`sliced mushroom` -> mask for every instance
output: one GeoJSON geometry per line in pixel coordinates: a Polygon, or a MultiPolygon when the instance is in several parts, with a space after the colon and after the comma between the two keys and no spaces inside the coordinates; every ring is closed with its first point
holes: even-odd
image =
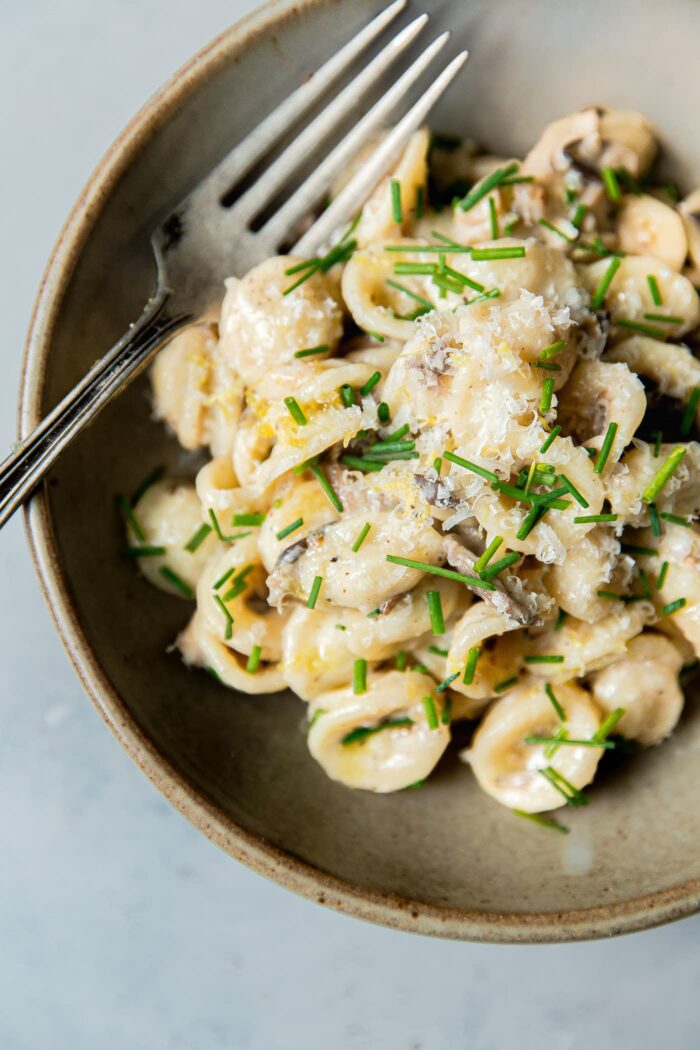
{"type": "Polygon", "coordinates": [[[600,449],[610,422],[617,422],[617,432],[607,461],[612,465],[617,462],[642,421],[646,410],[646,399],[643,384],[625,364],[614,364],[600,361],[584,360],[578,363],[569,381],[559,394],[558,421],[562,426],[564,434],[572,435],[578,444],[600,449]]]}
{"type": "Polygon", "coordinates": [[[682,269],[688,253],[688,242],[682,217],[679,213],[657,198],[647,195],[625,195],[617,219],[619,246],[626,254],[651,256],[678,271],[682,269]]]}
{"type": "Polygon", "coordinates": [[[528,154],[523,162],[521,170],[523,174],[543,178],[564,171],[571,164],[564,151],[568,145],[597,136],[600,120],[598,111],[591,107],[576,112],[554,121],[547,126],[538,141],[528,154]]]}
{"type": "MultiPolygon", "coordinates": [[[[532,625],[538,622],[538,617],[534,611],[511,594],[504,583],[498,577],[492,581],[496,590],[487,590],[478,586],[469,587],[473,592],[491,605],[499,614],[521,625],[532,625]]],[[[444,540],[444,552],[448,564],[461,573],[474,576],[477,556],[448,535],[444,540]]]]}
{"type": "Polygon", "coordinates": [[[655,129],[648,119],[637,111],[617,109],[606,109],[601,112],[599,131],[603,146],[599,161],[600,167],[623,168],[631,175],[636,178],[644,174],[651,165],[657,150],[657,141],[655,129]]]}

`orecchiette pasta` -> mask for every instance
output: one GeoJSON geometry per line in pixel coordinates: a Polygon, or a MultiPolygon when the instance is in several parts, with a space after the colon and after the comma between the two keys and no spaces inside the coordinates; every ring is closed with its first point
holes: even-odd
{"type": "MultiPolygon", "coordinates": [[[[203,666],[234,691],[263,694],[290,687],[308,706],[308,750],[331,778],[350,787],[385,793],[421,784],[442,758],[457,720],[480,720],[465,756],[481,788],[502,804],[526,814],[583,804],[601,758],[620,746],[620,736],[655,745],[674,730],[684,701],[678,673],[700,650],[700,369],[695,353],[700,322],[700,190],[675,206],[649,174],[658,143],[650,122],[634,111],[589,107],[551,123],[522,162],[481,153],[476,145],[415,133],[348,228],[336,231],[318,258],[278,256],[227,282],[219,317],[201,318],[160,353],[152,372],[155,409],[185,448],[212,450],[192,485],[164,479],[118,501],[127,529],[127,553],[152,583],[196,605],[177,643],[187,665],[203,666]]],[[[362,155],[331,189],[332,197],[365,161],[362,155]]]]}

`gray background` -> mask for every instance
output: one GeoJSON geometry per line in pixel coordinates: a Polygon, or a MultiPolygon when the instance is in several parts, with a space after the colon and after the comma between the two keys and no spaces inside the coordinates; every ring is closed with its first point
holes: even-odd
{"type": "MultiPolygon", "coordinates": [[[[696,1047],[699,918],[612,942],[559,947],[517,948],[438,942],[372,927],[321,909],[250,873],[215,848],[163,801],[109,735],[80,688],[54,634],[30,564],[19,518],[0,535],[0,664],[2,668],[0,757],[0,1049],[5,1050],[413,1050],[580,1048],[696,1047]]],[[[3,381],[0,387],[0,447],[12,442],[21,346],[37,284],[50,248],[78,191],[105,148],[138,107],[192,52],[254,5],[246,0],[28,0],[23,5],[0,0],[0,118],[3,147],[0,168],[0,226],[3,381]]]]}

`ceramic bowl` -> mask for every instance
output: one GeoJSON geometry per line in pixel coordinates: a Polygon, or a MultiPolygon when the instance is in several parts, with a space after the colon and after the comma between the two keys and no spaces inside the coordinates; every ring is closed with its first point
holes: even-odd
{"type": "MultiPolygon", "coordinates": [[[[570,835],[557,835],[513,816],[484,795],[452,751],[423,790],[380,796],[351,791],[327,779],[305,750],[302,703],[290,696],[236,696],[200,672],[189,672],[167,648],[189,615],[184,603],[149,587],[120,555],[121,537],[113,494],[132,490],[149,469],[161,463],[185,475],[195,466],[150,417],[145,379],[118,398],[71,448],[27,511],[29,541],[56,624],[83,684],[117,739],[169,800],[221,847],[257,871],[310,898],[363,918],[417,932],[486,941],[564,941],[634,930],[694,912],[700,897],[700,724],[692,700],[674,738],[595,781],[589,808],[566,814],[570,835]]],[[[139,313],[155,279],[147,234],[197,179],[291,89],[383,5],[372,0],[280,0],[230,29],[188,63],[143,109],[114,144],[81,195],[60,237],[41,286],[28,340],[21,398],[21,430],[26,434],[139,313]]],[[[472,59],[434,117],[434,127],[468,134],[503,155],[521,155],[547,120],[592,100],[642,110],[660,127],[671,172],[689,189],[700,183],[700,138],[688,134],[700,109],[700,80],[693,73],[700,30],[700,6],[691,0],[666,2],[661,16],[654,0],[589,0],[583,5],[551,0],[424,0],[432,19],[430,34],[452,27],[455,47],[469,46],[472,59]]]]}

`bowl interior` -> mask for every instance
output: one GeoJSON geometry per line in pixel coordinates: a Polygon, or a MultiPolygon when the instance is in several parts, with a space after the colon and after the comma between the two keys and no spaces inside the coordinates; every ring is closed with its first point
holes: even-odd
{"type": "MultiPolygon", "coordinates": [[[[114,493],[131,490],[151,468],[161,463],[179,474],[191,473],[195,465],[150,418],[147,384],[142,380],[111,405],[62,460],[49,483],[47,502],[53,537],[41,501],[31,515],[35,543],[57,556],[57,567],[42,570],[52,589],[62,574],[76,618],[60,625],[78,663],[90,664],[82,634],[102,674],[101,703],[110,718],[116,718],[119,697],[138,727],[185,782],[214,808],[213,823],[228,821],[361,892],[402,899],[386,906],[385,920],[409,926],[426,905],[458,917],[450,933],[497,937],[497,914],[510,915],[509,937],[557,936],[545,917],[566,913],[559,928],[579,937],[657,920],[647,895],[666,894],[678,912],[692,908],[690,882],[700,879],[700,767],[700,724],[692,700],[674,739],[599,777],[588,809],[565,815],[572,834],[560,837],[519,820],[484,796],[452,750],[424,789],[384,797],[352,792],[328,780],[306,752],[302,703],[289,694],[265,698],[233,695],[201,672],[190,672],[166,649],[188,617],[190,607],[149,587],[119,555],[121,536],[114,509],[114,493]],[[576,926],[577,913],[610,905],[609,909],[576,926]]],[[[49,409],[139,312],[154,279],[147,234],[156,222],[216,160],[380,5],[366,0],[275,5],[244,43],[233,32],[187,71],[100,177],[107,191],[73,222],[85,223],[71,267],[55,264],[32,339],[30,367],[24,393],[24,426],[49,409]]],[[[700,83],[692,75],[700,24],[700,6],[689,0],[666,3],[662,18],[655,0],[589,0],[585,5],[546,0],[427,0],[435,29],[453,28],[456,46],[469,46],[471,60],[431,123],[473,137],[505,155],[522,154],[548,119],[590,101],[643,110],[660,128],[669,167],[687,191],[700,181],[700,141],[687,134],[700,107],[700,83]]]]}

